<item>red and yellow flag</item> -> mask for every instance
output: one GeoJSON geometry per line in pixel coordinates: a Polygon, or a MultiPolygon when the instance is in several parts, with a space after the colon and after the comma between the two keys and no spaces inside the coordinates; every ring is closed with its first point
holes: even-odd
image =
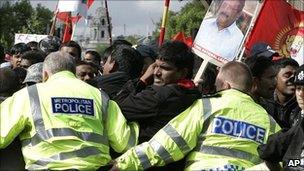
{"type": "Polygon", "coordinates": [[[304,11],[300,11],[294,8],[288,3],[284,0],[265,0],[264,4],[257,19],[253,29],[250,35],[246,44],[246,51],[249,52],[253,44],[257,42],[263,42],[267,43],[283,57],[289,57],[301,59],[303,60],[304,56],[304,11]]]}

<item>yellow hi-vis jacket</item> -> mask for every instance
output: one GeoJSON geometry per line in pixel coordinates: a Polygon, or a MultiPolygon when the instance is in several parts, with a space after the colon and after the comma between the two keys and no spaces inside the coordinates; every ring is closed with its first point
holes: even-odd
{"type": "Polygon", "coordinates": [[[259,157],[257,151],[258,145],[266,142],[269,135],[274,133],[280,129],[280,128],[273,119],[264,109],[253,101],[251,97],[237,90],[231,89],[220,92],[215,96],[198,100],[191,106],[172,120],[163,128],[149,141],[132,148],[116,159],[118,168],[122,170],[139,170],[146,169],[152,166],[161,166],[171,162],[179,160],[188,154],[186,166],[185,170],[242,170],[262,162],[259,157]]]}
{"type": "Polygon", "coordinates": [[[117,104],[113,101],[109,100],[106,94],[78,79],[70,71],[62,71],[51,76],[47,82],[25,88],[17,92],[11,97],[1,103],[0,116],[0,148],[5,148],[18,134],[22,144],[22,151],[26,165],[26,169],[31,170],[63,170],[67,169],[88,170],[95,170],[102,166],[107,164],[111,159],[109,152],[109,145],[117,152],[122,152],[136,145],[139,131],[138,125],[132,122],[128,125],[117,104]]]}

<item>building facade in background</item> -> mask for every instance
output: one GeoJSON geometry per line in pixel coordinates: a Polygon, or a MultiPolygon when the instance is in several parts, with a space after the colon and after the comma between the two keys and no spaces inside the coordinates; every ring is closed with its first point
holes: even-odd
{"type": "Polygon", "coordinates": [[[89,15],[88,18],[88,24],[89,28],[87,29],[89,32],[89,34],[84,35],[80,35],[74,38],[82,46],[85,51],[88,50],[95,50],[98,45],[103,44],[109,44],[109,38],[108,27],[109,25],[107,21],[106,10],[103,6],[98,8],[97,8],[93,15],[89,15]]]}

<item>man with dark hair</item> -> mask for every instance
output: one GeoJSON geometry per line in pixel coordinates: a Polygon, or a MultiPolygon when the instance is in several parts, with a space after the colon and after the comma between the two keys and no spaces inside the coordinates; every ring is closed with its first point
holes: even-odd
{"type": "Polygon", "coordinates": [[[39,51],[28,51],[24,53],[23,53],[21,57],[20,67],[27,69],[29,67],[33,64],[40,62],[43,62],[45,57],[45,54],[43,52],[39,51]]]}
{"type": "MultiPolygon", "coordinates": [[[[25,167],[24,161],[22,156],[21,147],[22,147],[19,139],[17,138],[13,140],[11,144],[5,149],[0,150],[0,170],[24,170],[24,165],[25,167]]],[[[17,91],[21,88],[21,80],[18,74],[19,71],[16,70],[20,69],[23,71],[25,71],[18,67],[13,70],[9,67],[3,67],[5,68],[0,68],[0,104],[6,99],[11,96],[17,91]]]]}
{"type": "Polygon", "coordinates": [[[153,48],[147,45],[144,45],[140,44],[135,47],[136,49],[141,55],[144,59],[142,60],[144,61],[143,70],[142,69],[143,73],[144,73],[151,64],[155,62],[155,58],[157,57],[157,53],[155,52],[153,48]]]}
{"type": "Polygon", "coordinates": [[[252,98],[253,98],[255,102],[263,106],[264,104],[264,99],[270,99],[273,97],[274,91],[276,87],[276,74],[275,69],[273,63],[269,57],[261,55],[257,56],[257,55],[249,58],[244,62],[247,64],[251,71],[253,76],[253,85],[251,91],[252,98]]]}
{"type": "Polygon", "coordinates": [[[133,46],[131,45],[133,44],[128,41],[123,38],[125,37],[119,37],[115,40],[114,40],[112,45],[116,46],[118,45],[122,45],[133,46]]]}
{"type": "MultiPolygon", "coordinates": [[[[197,99],[202,96],[191,80],[194,60],[194,55],[185,43],[175,41],[164,43],[160,48],[159,55],[156,59],[155,63],[151,64],[144,74],[140,79],[134,79],[127,82],[122,90],[115,99],[127,120],[132,121],[137,121],[140,126],[139,142],[141,143],[147,141],[152,138],[153,135],[164,126],[173,118],[192,104],[197,99]]],[[[185,161],[180,161],[171,164],[161,169],[166,170],[174,170],[182,168],[185,161]]]]}
{"type": "Polygon", "coordinates": [[[95,51],[91,50],[85,52],[84,61],[93,63],[94,64],[97,66],[100,66],[101,57],[99,53],[95,51]]]}
{"type": "Polygon", "coordinates": [[[105,91],[113,100],[117,94],[121,89],[122,87],[128,80],[138,78],[141,73],[143,65],[143,59],[139,52],[138,52],[130,46],[126,45],[115,45],[117,46],[112,45],[105,51],[111,52],[109,56],[106,56],[107,58],[103,68],[103,75],[97,78],[98,87],[105,91]]]}
{"type": "Polygon", "coordinates": [[[248,95],[251,89],[253,80],[250,70],[245,64],[238,62],[227,62],[220,70],[216,80],[216,84],[217,90],[222,90],[215,95],[196,100],[193,104],[174,118],[165,126],[154,135],[150,140],[132,148],[117,159],[115,166],[121,170],[145,170],[152,166],[162,166],[172,162],[177,161],[186,156],[187,162],[185,166],[185,170],[243,170],[261,162],[257,155],[256,147],[260,144],[265,143],[269,136],[280,129],[273,119],[267,115],[266,111],[259,105],[254,102],[252,98],[248,95]]]}
{"type": "Polygon", "coordinates": [[[96,83],[94,85],[94,78],[97,74],[97,72],[98,68],[92,63],[91,62],[79,61],[80,62],[76,63],[76,77],[81,80],[96,87],[97,86],[96,83]]]}
{"type": "Polygon", "coordinates": [[[115,99],[127,119],[133,121],[138,121],[140,125],[140,131],[139,142],[143,142],[148,140],[162,127],[170,120],[193,103],[197,99],[201,96],[199,92],[192,81],[191,82],[194,56],[190,49],[184,43],[176,41],[172,42],[168,42],[162,45],[159,51],[159,55],[156,60],[156,62],[152,64],[141,78],[128,81],[122,90],[115,99]]]}
{"type": "Polygon", "coordinates": [[[11,62],[10,60],[13,69],[17,67],[20,67],[21,59],[22,54],[26,52],[31,50],[29,46],[24,43],[20,43],[16,44],[11,48],[10,53],[12,55],[11,62]]]}
{"type": "MultiPolygon", "coordinates": [[[[22,156],[21,147],[22,147],[19,139],[17,138],[5,149],[0,149],[0,170],[24,170],[24,165],[25,167],[24,161],[22,156]]],[[[11,96],[17,91],[20,89],[20,84],[19,79],[16,73],[10,68],[8,67],[4,67],[6,68],[0,68],[0,104],[6,99],[11,96]]],[[[5,121],[8,118],[4,118],[5,121]]]]}
{"type": "Polygon", "coordinates": [[[76,42],[71,40],[71,41],[66,42],[61,44],[60,49],[60,51],[68,53],[72,56],[73,56],[76,61],[76,62],[81,61],[81,53],[82,51],[80,45],[76,42]]]}
{"type": "Polygon", "coordinates": [[[0,68],[0,103],[6,98],[10,96],[20,88],[20,86],[19,82],[18,77],[14,71],[10,68],[6,67],[7,68],[0,68]]]}
{"type": "Polygon", "coordinates": [[[30,49],[34,51],[37,50],[38,50],[38,42],[34,41],[30,41],[32,42],[28,42],[27,44],[30,48],[30,49]]]}
{"type": "Polygon", "coordinates": [[[295,86],[293,82],[294,78],[295,72],[299,66],[297,62],[294,60],[290,58],[283,58],[274,62],[277,74],[276,76],[277,80],[277,85],[275,90],[273,99],[269,100],[266,100],[265,105],[266,109],[268,112],[277,122],[282,128],[286,128],[284,127],[290,128],[293,122],[294,118],[294,114],[293,110],[298,106],[295,97],[295,86]]]}
{"type": "Polygon", "coordinates": [[[287,170],[302,171],[304,170],[304,162],[303,164],[304,156],[304,147],[303,149],[304,143],[304,64],[297,69],[295,76],[294,83],[296,87],[295,94],[299,106],[296,114],[296,118],[294,119],[294,123],[290,129],[285,128],[273,135],[268,139],[267,144],[260,145],[258,149],[259,155],[262,159],[266,161],[268,167],[271,167],[270,170],[282,170],[281,166],[278,162],[283,162],[283,170],[287,170]]]}

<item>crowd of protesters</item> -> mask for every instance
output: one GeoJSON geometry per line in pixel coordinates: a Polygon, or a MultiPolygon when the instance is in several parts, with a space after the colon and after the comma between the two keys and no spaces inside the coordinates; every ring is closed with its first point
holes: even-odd
{"type": "Polygon", "coordinates": [[[280,58],[277,53],[270,50],[265,43],[257,43],[244,62],[230,62],[219,68],[210,64],[197,84],[193,82],[197,57],[185,43],[177,41],[168,41],[158,48],[150,44],[133,45],[125,40],[117,40],[101,54],[93,50],[84,52],[76,41],[61,43],[56,36],[48,36],[39,42],[21,43],[16,44],[7,51],[0,47],[0,125],[0,170],[79,170],[120,170],[183,170],[241,170],[257,168],[276,170],[282,168],[304,169],[304,132],[303,121],[304,109],[303,105],[304,93],[304,68],[291,58],[280,58]],[[301,161],[299,165],[289,165],[292,160],[301,161]]]}

